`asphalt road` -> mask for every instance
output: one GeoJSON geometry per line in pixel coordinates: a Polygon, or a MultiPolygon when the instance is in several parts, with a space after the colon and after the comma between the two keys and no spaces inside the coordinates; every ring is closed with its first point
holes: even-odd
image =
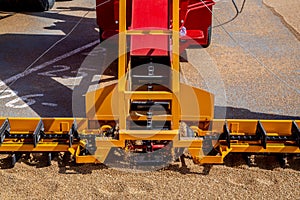
{"type": "Polygon", "coordinates": [[[68,88],[68,83],[64,85],[59,81],[63,81],[68,78],[72,81],[85,58],[94,47],[99,43],[97,27],[95,19],[94,1],[89,1],[74,1],[58,2],[52,10],[47,12],[35,12],[13,13],[11,16],[1,19],[0,26],[0,30],[1,34],[0,39],[0,62],[1,72],[0,79],[6,84],[0,88],[3,89],[9,88],[0,95],[1,104],[0,107],[1,116],[58,116],[72,116],[72,89],[68,88]],[[63,38],[63,40],[49,50],[52,45],[63,38]],[[25,70],[28,66],[30,70],[25,70]],[[74,25],[76,28],[72,31],[74,25]]]}
{"type": "MultiPolygon", "coordinates": [[[[65,117],[72,116],[72,102],[78,102],[83,108],[79,108],[81,115],[84,111],[83,96],[76,98],[72,97],[73,89],[80,85],[81,77],[87,77],[93,84],[97,83],[97,76],[105,65],[113,59],[110,52],[106,52],[105,47],[99,47],[98,33],[95,19],[94,0],[72,0],[74,1],[57,2],[55,6],[51,11],[43,12],[23,12],[13,13],[1,12],[0,19],[0,87],[0,116],[10,117],[14,116],[23,117],[65,117]],[[53,43],[63,40],[53,47],[53,43]],[[80,67],[82,71],[77,75],[80,67]],[[87,59],[94,62],[86,62],[87,59]]],[[[188,62],[193,65],[198,74],[191,74],[183,69],[184,80],[192,85],[201,86],[216,94],[216,117],[224,117],[222,113],[226,112],[225,116],[232,118],[249,118],[300,119],[300,94],[299,41],[295,36],[277,16],[260,0],[246,1],[243,12],[234,20],[230,21],[235,15],[235,11],[231,1],[219,0],[214,9],[214,24],[212,45],[206,49],[191,49],[186,51],[188,62]],[[225,23],[223,27],[217,25],[225,23]]],[[[114,67],[106,73],[108,80],[114,79],[114,67]]],[[[238,7],[242,1],[238,0],[238,7]]]]}

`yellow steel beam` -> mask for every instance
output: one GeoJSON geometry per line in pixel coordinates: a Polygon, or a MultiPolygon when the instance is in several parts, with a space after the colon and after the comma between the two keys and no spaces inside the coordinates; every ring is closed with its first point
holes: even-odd
{"type": "Polygon", "coordinates": [[[116,147],[125,147],[125,140],[108,139],[98,138],[96,138],[96,143],[97,147],[103,147],[107,148],[116,147]]]}
{"type": "Polygon", "coordinates": [[[139,100],[172,100],[173,98],[173,94],[169,92],[161,91],[126,91],[125,93],[125,97],[126,99],[139,100]]]}
{"type": "Polygon", "coordinates": [[[126,103],[124,97],[124,92],[126,88],[126,77],[125,75],[127,70],[127,65],[126,38],[126,0],[120,0],[119,3],[119,44],[118,49],[119,47],[118,56],[118,83],[119,103],[118,101],[119,109],[119,127],[122,131],[122,129],[126,129],[126,103]]]}
{"type": "Polygon", "coordinates": [[[222,156],[205,156],[198,158],[198,162],[201,164],[223,164],[224,162],[224,157],[222,156]]]}
{"type": "Polygon", "coordinates": [[[178,72],[179,72],[179,0],[173,0],[172,11],[173,18],[172,21],[172,46],[172,60],[174,64],[173,69],[178,72]]]}
{"type": "Polygon", "coordinates": [[[172,91],[175,95],[175,96],[172,101],[172,113],[173,117],[172,124],[172,129],[178,129],[179,127],[180,118],[181,114],[180,104],[179,100],[175,97],[179,98],[180,94],[180,87],[179,66],[179,0],[173,0],[172,9],[172,60],[171,64],[172,72],[172,91]]]}
{"type": "Polygon", "coordinates": [[[119,132],[119,136],[120,140],[178,140],[178,129],[176,130],[122,130],[119,132]]]}
{"type": "MultiPolygon", "coordinates": [[[[170,115],[153,115],[152,118],[153,121],[170,121],[172,120],[172,116],[170,115]]],[[[131,115],[127,117],[132,120],[138,120],[145,121],[147,120],[147,116],[143,115],[144,116],[131,115]]]]}
{"type": "Polygon", "coordinates": [[[181,139],[179,140],[174,140],[173,143],[173,147],[195,149],[201,149],[202,147],[203,140],[201,139],[181,139]]]}
{"type": "Polygon", "coordinates": [[[76,163],[80,164],[81,162],[81,164],[86,163],[100,163],[96,158],[95,156],[90,155],[86,155],[82,156],[78,155],[78,157],[76,154],[75,159],[76,163]]]}
{"type": "MultiPolygon", "coordinates": [[[[256,128],[258,120],[252,119],[254,120],[242,119],[227,119],[228,126],[230,130],[231,133],[246,133],[250,135],[255,135],[256,131],[256,128]]],[[[291,133],[292,124],[293,120],[259,120],[263,126],[267,133],[277,133],[281,135],[290,135],[291,133]]],[[[299,127],[300,123],[300,120],[295,120],[299,127]]],[[[215,121],[221,121],[219,120],[212,120],[215,121]]],[[[225,120],[220,120],[223,121],[225,120]]]]}
{"type": "Polygon", "coordinates": [[[265,149],[260,145],[241,144],[239,144],[231,143],[231,152],[240,153],[294,153],[298,154],[300,153],[300,149],[299,146],[289,146],[282,143],[267,143],[266,149],[265,149]]]}
{"type": "Polygon", "coordinates": [[[76,163],[99,163],[95,157],[91,155],[80,155],[80,152],[81,148],[79,145],[76,150],[75,159],[76,163]]]}
{"type": "MultiPolygon", "coordinates": [[[[68,144],[63,144],[56,142],[42,142],[38,143],[36,147],[34,148],[33,144],[24,143],[20,142],[12,142],[10,143],[3,143],[0,148],[0,152],[68,152],[70,147],[69,146],[68,144]]],[[[71,148],[72,148],[76,149],[78,145],[74,144],[71,148]]]]}

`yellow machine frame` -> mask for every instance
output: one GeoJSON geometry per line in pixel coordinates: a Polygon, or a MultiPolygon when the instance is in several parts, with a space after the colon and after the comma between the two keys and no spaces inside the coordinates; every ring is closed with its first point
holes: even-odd
{"type": "Polygon", "coordinates": [[[208,92],[180,83],[179,74],[179,0],[173,0],[173,26],[171,31],[132,31],[126,30],[126,0],[119,0],[119,40],[118,83],[86,93],[86,106],[87,118],[82,119],[64,118],[0,118],[0,132],[1,136],[0,153],[17,154],[38,152],[42,153],[69,152],[73,155],[77,163],[104,163],[109,153],[112,148],[125,148],[126,140],[165,140],[172,141],[172,148],[187,148],[195,163],[206,164],[221,164],[228,153],[265,153],[300,154],[300,134],[299,129],[300,121],[284,120],[213,120],[213,95],[208,92]],[[127,46],[126,36],[134,35],[156,34],[167,34],[172,36],[171,69],[171,91],[131,91],[127,89],[130,66],[127,60],[127,46]],[[131,116],[129,110],[130,102],[134,100],[167,100],[171,102],[171,114],[163,116],[153,116],[153,119],[171,121],[171,130],[129,130],[126,124],[128,120],[146,120],[146,116],[131,116]],[[107,121],[112,121],[118,124],[118,138],[102,137],[97,136],[113,126],[105,123],[107,121]],[[194,134],[191,138],[181,134],[180,127],[182,122],[195,122],[190,128],[194,134]],[[94,153],[83,155],[81,151],[87,148],[89,136],[95,136],[95,144],[96,148],[94,153]],[[216,153],[212,155],[206,155],[203,151],[203,142],[206,138],[210,140],[216,153]]]}

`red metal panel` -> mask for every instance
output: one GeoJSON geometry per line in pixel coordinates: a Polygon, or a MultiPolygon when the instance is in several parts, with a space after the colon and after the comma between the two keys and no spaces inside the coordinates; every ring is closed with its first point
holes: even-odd
{"type": "MultiPolygon", "coordinates": [[[[208,29],[211,25],[212,23],[212,6],[215,4],[213,0],[205,0],[201,1],[197,0],[188,0],[188,4],[187,8],[184,14],[184,10],[182,10],[181,18],[180,20],[184,23],[180,25],[184,26],[187,30],[187,36],[202,45],[206,45],[208,41],[208,29]]],[[[192,42],[193,44],[193,41],[189,41],[192,42]]]]}
{"type": "MultiPolygon", "coordinates": [[[[208,42],[208,29],[212,23],[212,15],[210,11],[215,3],[213,0],[205,0],[201,1],[197,0],[180,0],[180,26],[184,26],[186,29],[186,36],[180,38],[185,42],[180,42],[180,47],[181,51],[187,47],[195,44],[206,45],[208,42]]],[[[126,16],[127,28],[131,26],[131,29],[168,29],[170,24],[169,19],[172,19],[172,4],[167,0],[132,0],[126,0],[126,16]],[[131,25],[131,18],[135,21],[131,25]]],[[[96,0],[97,6],[96,10],[97,14],[97,23],[101,30],[101,35],[104,40],[118,33],[118,14],[119,0],[113,0],[109,1],[103,0],[96,0]]],[[[168,41],[165,36],[150,36],[146,37],[138,36],[134,36],[132,49],[140,48],[140,51],[132,51],[133,54],[140,55],[165,55],[169,48],[168,41]],[[151,49],[155,49],[155,51],[150,51],[151,49]]]]}
{"type": "MultiPolygon", "coordinates": [[[[168,0],[132,0],[132,11],[131,30],[167,30],[169,22],[169,15],[168,0]]],[[[131,37],[131,55],[148,56],[163,56],[168,55],[169,45],[169,37],[165,35],[135,35],[131,37]]]]}
{"type": "MultiPolygon", "coordinates": [[[[100,36],[104,39],[106,39],[116,34],[118,34],[119,30],[118,31],[119,25],[118,23],[119,19],[119,0],[109,0],[111,1],[103,0],[96,0],[96,5],[97,23],[100,29],[102,35],[100,36]]],[[[126,8],[127,15],[126,16],[127,27],[130,26],[131,22],[131,0],[126,0],[127,7],[126,8]]]]}
{"type": "Polygon", "coordinates": [[[146,28],[153,27],[157,29],[167,29],[168,27],[168,0],[133,0],[132,3],[132,23],[131,28],[133,29],[146,28]]]}

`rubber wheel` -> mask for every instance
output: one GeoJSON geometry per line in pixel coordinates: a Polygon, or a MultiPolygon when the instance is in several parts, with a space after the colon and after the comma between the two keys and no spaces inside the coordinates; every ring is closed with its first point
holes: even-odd
{"type": "Polygon", "coordinates": [[[102,36],[103,32],[103,28],[102,30],[99,26],[99,35],[100,43],[104,41],[104,38],[102,36]]]}
{"type": "Polygon", "coordinates": [[[39,7],[41,11],[46,11],[51,9],[52,8],[53,8],[55,1],[56,0],[37,0],[39,4],[39,7]]]}
{"type": "Polygon", "coordinates": [[[16,154],[12,154],[11,157],[11,167],[12,169],[15,165],[17,161],[16,154]]]}
{"type": "Polygon", "coordinates": [[[212,28],[211,26],[210,26],[209,25],[208,31],[207,40],[207,44],[206,45],[202,45],[203,48],[207,48],[211,43],[212,28]]]}
{"type": "Polygon", "coordinates": [[[45,156],[47,156],[47,166],[51,166],[52,157],[52,153],[49,153],[45,156]]]}

